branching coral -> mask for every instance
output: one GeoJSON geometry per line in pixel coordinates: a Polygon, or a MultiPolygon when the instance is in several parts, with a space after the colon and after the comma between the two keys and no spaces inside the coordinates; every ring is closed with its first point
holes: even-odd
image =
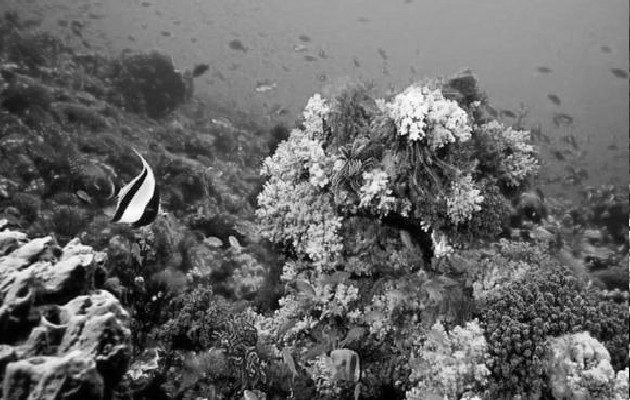
{"type": "Polygon", "coordinates": [[[450,332],[445,331],[444,326],[438,322],[427,332],[426,339],[417,350],[417,355],[410,360],[412,367],[412,373],[408,379],[417,383],[415,387],[407,393],[407,399],[418,399],[427,398],[431,396],[450,399],[457,399],[461,395],[483,389],[490,373],[486,366],[486,341],[483,335],[483,331],[477,321],[467,323],[465,327],[457,326],[450,332]]]}
{"type": "Polygon", "coordinates": [[[392,102],[387,105],[390,117],[394,119],[400,136],[408,136],[409,141],[422,141],[426,136],[428,144],[433,151],[456,141],[466,141],[470,139],[471,128],[468,122],[468,114],[458,106],[457,102],[445,99],[440,89],[431,90],[429,87],[411,86],[402,93],[396,96],[392,102]]]}
{"type": "Polygon", "coordinates": [[[492,121],[481,126],[478,133],[477,145],[485,147],[484,156],[481,160],[482,164],[481,168],[488,172],[492,171],[505,185],[512,187],[519,187],[529,178],[537,173],[539,166],[535,150],[530,143],[531,136],[529,131],[521,130],[515,130],[509,127],[505,127],[497,121],[492,121]]]}
{"type": "Polygon", "coordinates": [[[450,220],[456,225],[471,219],[474,212],[481,210],[481,205],[484,199],[480,194],[480,190],[475,188],[471,175],[462,175],[456,180],[451,182],[450,193],[446,199],[447,205],[447,210],[450,220]]]}

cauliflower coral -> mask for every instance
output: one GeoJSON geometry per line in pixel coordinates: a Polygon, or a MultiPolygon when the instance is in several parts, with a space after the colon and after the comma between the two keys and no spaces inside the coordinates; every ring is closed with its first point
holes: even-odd
{"type": "Polygon", "coordinates": [[[427,87],[413,85],[395,97],[393,101],[386,106],[390,116],[395,121],[399,135],[408,136],[409,141],[420,141],[426,138],[433,151],[457,140],[464,142],[470,139],[472,130],[468,122],[468,115],[455,101],[446,99],[440,89],[431,90],[427,87]]]}

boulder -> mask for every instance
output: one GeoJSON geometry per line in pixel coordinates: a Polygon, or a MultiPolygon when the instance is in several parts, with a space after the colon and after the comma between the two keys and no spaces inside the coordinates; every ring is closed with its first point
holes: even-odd
{"type": "Polygon", "coordinates": [[[0,233],[0,246],[6,254],[0,258],[0,341],[5,344],[0,344],[0,378],[4,377],[0,398],[7,399],[101,399],[107,397],[126,371],[131,359],[131,344],[130,317],[115,296],[105,290],[94,290],[95,273],[106,261],[105,254],[83,244],[77,239],[73,239],[61,250],[51,237],[29,240],[20,232],[4,231],[0,233]]]}
{"type": "Polygon", "coordinates": [[[62,357],[33,357],[9,363],[6,368],[3,386],[4,400],[16,400],[73,399],[79,400],[84,399],[98,400],[104,398],[104,387],[103,380],[98,373],[94,359],[80,351],[75,351],[62,357]]]}

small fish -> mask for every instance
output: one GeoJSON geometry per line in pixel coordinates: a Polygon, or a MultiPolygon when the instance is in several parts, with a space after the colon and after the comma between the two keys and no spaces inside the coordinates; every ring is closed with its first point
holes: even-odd
{"type": "Polygon", "coordinates": [[[57,23],[58,26],[61,27],[68,27],[69,23],[67,20],[58,20],[57,23]]]}
{"type": "Polygon", "coordinates": [[[554,105],[559,106],[561,103],[560,97],[555,94],[548,94],[547,97],[554,105]]]}
{"type": "Polygon", "coordinates": [[[166,37],[171,37],[172,35],[173,34],[169,31],[162,31],[160,32],[161,36],[166,37]]]}
{"type": "Polygon", "coordinates": [[[211,123],[221,127],[225,129],[231,129],[234,127],[231,121],[228,119],[224,117],[219,117],[217,118],[213,118],[211,119],[211,123]]]}
{"type": "Polygon", "coordinates": [[[145,2],[141,2],[141,5],[146,8],[146,7],[150,7],[152,4],[150,2],[144,1],[145,2]]]}
{"type": "Polygon", "coordinates": [[[609,54],[613,51],[612,50],[609,46],[605,45],[601,45],[603,46],[600,46],[600,51],[605,54],[609,54]]]}
{"type": "Polygon", "coordinates": [[[564,152],[562,152],[558,150],[552,150],[551,153],[557,160],[562,161],[566,161],[566,159],[563,153],[564,152]]]}
{"type": "Polygon", "coordinates": [[[293,49],[294,52],[299,53],[304,52],[308,50],[308,48],[306,45],[302,44],[298,44],[294,46],[293,49]]]}
{"type": "Polygon", "coordinates": [[[501,110],[499,115],[502,117],[512,118],[516,118],[516,114],[513,111],[505,109],[503,110],[501,110]]]}
{"type": "Polygon", "coordinates": [[[608,146],[607,145],[607,149],[611,151],[615,151],[619,150],[619,148],[616,144],[612,144],[608,146]]]}
{"type": "Polygon", "coordinates": [[[318,59],[314,56],[310,55],[306,54],[308,55],[304,55],[304,60],[308,62],[312,62],[317,60],[318,59]]]}
{"type": "Polygon", "coordinates": [[[562,141],[563,141],[571,146],[576,150],[580,149],[579,148],[579,146],[577,140],[574,135],[570,134],[571,135],[566,135],[562,137],[562,141]]]}
{"type": "Polygon", "coordinates": [[[82,22],[77,20],[73,20],[72,22],[71,20],[70,27],[72,32],[79,37],[82,37],[82,32],[83,26],[84,26],[82,22]]]}
{"type": "Polygon", "coordinates": [[[75,194],[77,197],[78,198],[86,203],[90,204],[92,203],[92,199],[90,195],[84,191],[82,190],[78,190],[75,194]]]}
{"type": "Polygon", "coordinates": [[[551,68],[550,68],[546,66],[539,66],[535,69],[539,72],[542,73],[550,73],[552,72],[551,68]]]}
{"type": "Polygon", "coordinates": [[[209,70],[209,65],[207,64],[198,64],[194,66],[193,71],[192,73],[195,78],[200,76],[202,75],[209,70]]]}
{"type": "Polygon", "coordinates": [[[318,55],[320,59],[326,59],[328,58],[326,52],[325,53],[324,49],[320,48],[318,52],[318,55]]]}
{"type": "Polygon", "coordinates": [[[225,81],[226,79],[224,75],[223,75],[221,71],[214,69],[211,75],[214,78],[216,78],[222,81],[225,81]]]}
{"type": "Polygon", "coordinates": [[[177,26],[181,25],[181,21],[179,20],[175,20],[174,22],[173,20],[173,25],[177,26]]]}
{"type": "Polygon", "coordinates": [[[368,23],[370,21],[369,18],[365,17],[359,17],[358,16],[357,21],[363,23],[368,23]]]}
{"type": "Polygon", "coordinates": [[[485,107],[485,108],[489,115],[493,117],[494,118],[498,118],[499,114],[497,110],[493,107],[491,105],[487,104],[485,107]]]}
{"type": "Polygon", "coordinates": [[[127,37],[129,41],[134,42],[136,41],[135,37],[132,35],[128,35],[127,37]]]}
{"type": "Polygon", "coordinates": [[[26,19],[28,20],[23,20],[21,23],[21,27],[25,29],[34,28],[36,28],[42,25],[42,20],[38,19],[26,19]]]}
{"type": "Polygon", "coordinates": [[[298,37],[299,39],[302,43],[306,43],[311,42],[311,38],[308,36],[304,34],[303,34],[298,37]]]}
{"type": "Polygon", "coordinates": [[[159,211],[159,189],[152,170],[146,161],[138,151],[134,149],[134,151],[142,161],[143,167],[142,172],[120,190],[118,194],[118,200],[115,213],[111,222],[116,222],[127,223],[134,227],[139,227],[151,224],[157,216],[159,211]]]}
{"type": "Polygon", "coordinates": [[[199,38],[194,37],[190,39],[190,42],[194,44],[197,43],[198,39],[199,38]]]}
{"type": "Polygon", "coordinates": [[[377,50],[377,51],[379,55],[383,60],[387,60],[388,58],[388,56],[385,50],[384,49],[379,47],[377,50]]]}
{"type": "Polygon", "coordinates": [[[628,72],[622,69],[618,68],[610,68],[610,70],[615,77],[623,79],[627,79],[629,76],[628,72]]]}
{"type": "Polygon", "coordinates": [[[356,57],[357,56],[353,57],[353,62],[354,66],[358,68],[362,66],[361,65],[358,58],[356,57]]]}
{"type": "Polygon", "coordinates": [[[269,91],[274,90],[277,86],[276,82],[271,83],[267,82],[258,82],[256,86],[255,91],[260,93],[269,91]]]}
{"type": "Polygon", "coordinates": [[[553,114],[552,120],[554,124],[557,128],[569,126],[573,124],[573,117],[566,113],[557,113],[557,112],[553,114]]]}
{"type": "Polygon", "coordinates": [[[245,53],[247,52],[247,49],[241,41],[242,40],[236,39],[232,39],[228,44],[229,48],[236,51],[241,51],[245,53]]]}

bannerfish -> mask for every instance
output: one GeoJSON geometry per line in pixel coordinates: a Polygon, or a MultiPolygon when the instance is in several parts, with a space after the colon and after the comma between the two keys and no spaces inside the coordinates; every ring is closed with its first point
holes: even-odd
{"type": "Polygon", "coordinates": [[[159,189],[156,182],[153,171],[146,161],[139,152],[134,149],[134,151],[141,159],[143,166],[142,172],[120,190],[118,196],[118,200],[116,210],[111,222],[116,222],[127,223],[134,227],[139,227],[148,225],[152,223],[158,215],[159,207],[159,189]]]}

